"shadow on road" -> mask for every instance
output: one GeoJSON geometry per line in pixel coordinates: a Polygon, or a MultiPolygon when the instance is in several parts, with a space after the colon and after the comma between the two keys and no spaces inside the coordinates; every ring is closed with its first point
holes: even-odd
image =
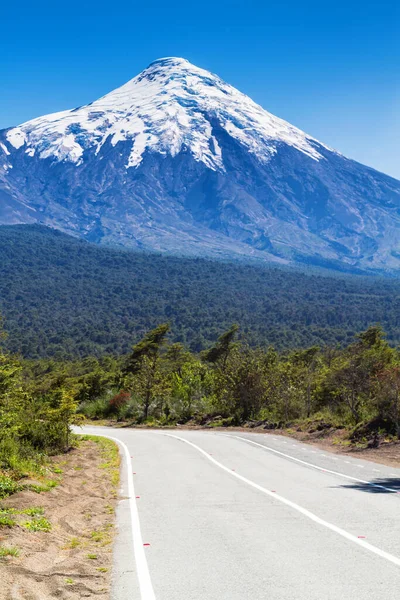
{"type": "Polygon", "coordinates": [[[374,494],[395,494],[400,492],[400,478],[392,477],[394,478],[389,477],[385,478],[379,478],[372,480],[368,483],[356,482],[339,486],[339,487],[344,488],[357,490],[374,494]]]}

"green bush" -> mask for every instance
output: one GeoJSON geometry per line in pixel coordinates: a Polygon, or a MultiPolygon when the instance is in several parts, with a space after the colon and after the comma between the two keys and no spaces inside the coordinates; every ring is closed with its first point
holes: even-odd
{"type": "Polygon", "coordinates": [[[0,474],[0,498],[4,498],[18,491],[19,490],[19,486],[16,481],[15,481],[10,477],[9,476],[0,474]]]}

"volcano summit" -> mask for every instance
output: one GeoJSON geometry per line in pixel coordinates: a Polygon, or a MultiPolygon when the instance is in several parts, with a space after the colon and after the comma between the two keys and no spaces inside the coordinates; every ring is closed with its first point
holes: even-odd
{"type": "Polygon", "coordinates": [[[151,63],[144,71],[124,85],[88,105],[38,118],[0,132],[0,224],[42,223],[94,242],[189,255],[258,259],[286,263],[299,262],[349,268],[396,269],[400,268],[400,182],[347,158],[286,122],[270,114],[246,96],[214,75],[180,58],[164,58],[151,63]]]}

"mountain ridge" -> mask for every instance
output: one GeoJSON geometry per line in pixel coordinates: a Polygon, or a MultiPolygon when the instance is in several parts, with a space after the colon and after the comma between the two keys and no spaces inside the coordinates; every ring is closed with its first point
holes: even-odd
{"type": "Polygon", "coordinates": [[[400,182],[351,160],[268,112],[218,77],[180,58],[169,57],[154,61],[139,75],[98,100],[79,108],[38,118],[0,132],[0,224],[40,222],[95,242],[192,256],[249,257],[281,264],[304,262],[326,266],[339,264],[360,269],[397,270],[400,265],[400,182]]]}

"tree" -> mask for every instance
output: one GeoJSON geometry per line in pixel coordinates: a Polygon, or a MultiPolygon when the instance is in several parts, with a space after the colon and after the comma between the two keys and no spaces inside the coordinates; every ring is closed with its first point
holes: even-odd
{"type": "Polygon", "coordinates": [[[169,323],[165,323],[157,326],[157,327],[146,334],[143,339],[134,346],[131,353],[128,358],[127,363],[123,372],[134,374],[139,371],[142,365],[142,360],[146,357],[150,359],[157,360],[161,349],[165,344],[167,335],[170,328],[169,323]]]}
{"type": "Polygon", "coordinates": [[[385,419],[389,419],[393,423],[397,437],[400,441],[400,365],[396,364],[377,374],[375,381],[375,398],[379,414],[385,419]]]}
{"type": "Polygon", "coordinates": [[[181,376],[183,367],[186,363],[190,363],[194,360],[192,355],[189,351],[185,349],[184,345],[180,343],[174,343],[169,346],[166,352],[165,356],[165,360],[168,370],[181,376]]]}
{"type": "Polygon", "coordinates": [[[214,364],[219,363],[224,371],[226,366],[228,358],[235,345],[234,343],[239,327],[237,324],[233,324],[230,329],[223,333],[218,339],[218,343],[203,354],[204,358],[207,362],[214,363],[214,364]]]}
{"type": "Polygon", "coordinates": [[[4,353],[0,352],[0,463],[8,460],[11,456],[6,457],[10,452],[9,448],[17,442],[21,433],[22,418],[24,413],[25,397],[21,384],[21,376],[22,366],[16,358],[4,353]]]}
{"type": "Polygon", "coordinates": [[[203,408],[202,401],[205,394],[205,387],[204,383],[206,372],[205,366],[199,361],[192,361],[184,364],[180,367],[179,372],[172,372],[172,399],[175,400],[175,411],[179,417],[188,420],[193,416],[194,412],[203,408]]]}
{"type": "Polygon", "coordinates": [[[134,346],[125,366],[125,375],[133,375],[131,386],[142,400],[143,404],[143,414],[145,419],[148,417],[149,409],[156,392],[159,388],[162,378],[159,369],[159,360],[161,351],[166,343],[166,339],[169,329],[169,324],[165,323],[160,325],[146,334],[140,342],[134,346]]]}
{"type": "Polygon", "coordinates": [[[317,359],[320,347],[314,346],[305,350],[295,352],[291,356],[293,363],[298,365],[302,371],[302,377],[304,381],[305,389],[305,407],[306,417],[309,418],[312,411],[312,388],[314,381],[314,377],[317,365],[317,359]]]}
{"type": "Polygon", "coordinates": [[[382,329],[378,326],[373,326],[356,336],[357,341],[342,352],[333,362],[331,371],[328,378],[332,393],[337,400],[345,403],[349,409],[354,423],[357,424],[361,421],[363,408],[371,399],[372,386],[373,378],[387,366],[393,359],[393,350],[386,341],[382,329]]]}
{"type": "Polygon", "coordinates": [[[263,358],[263,353],[258,350],[253,350],[246,346],[239,348],[235,348],[231,353],[224,371],[226,382],[225,386],[226,390],[227,400],[231,407],[230,412],[239,422],[244,421],[252,417],[257,416],[264,402],[266,390],[265,364],[263,358]]]}
{"type": "Polygon", "coordinates": [[[69,449],[70,445],[71,425],[78,425],[84,419],[83,415],[76,414],[78,405],[73,394],[72,390],[68,390],[62,389],[61,391],[59,404],[57,408],[55,409],[54,418],[56,424],[60,424],[62,429],[64,440],[65,450],[69,449]]]}

